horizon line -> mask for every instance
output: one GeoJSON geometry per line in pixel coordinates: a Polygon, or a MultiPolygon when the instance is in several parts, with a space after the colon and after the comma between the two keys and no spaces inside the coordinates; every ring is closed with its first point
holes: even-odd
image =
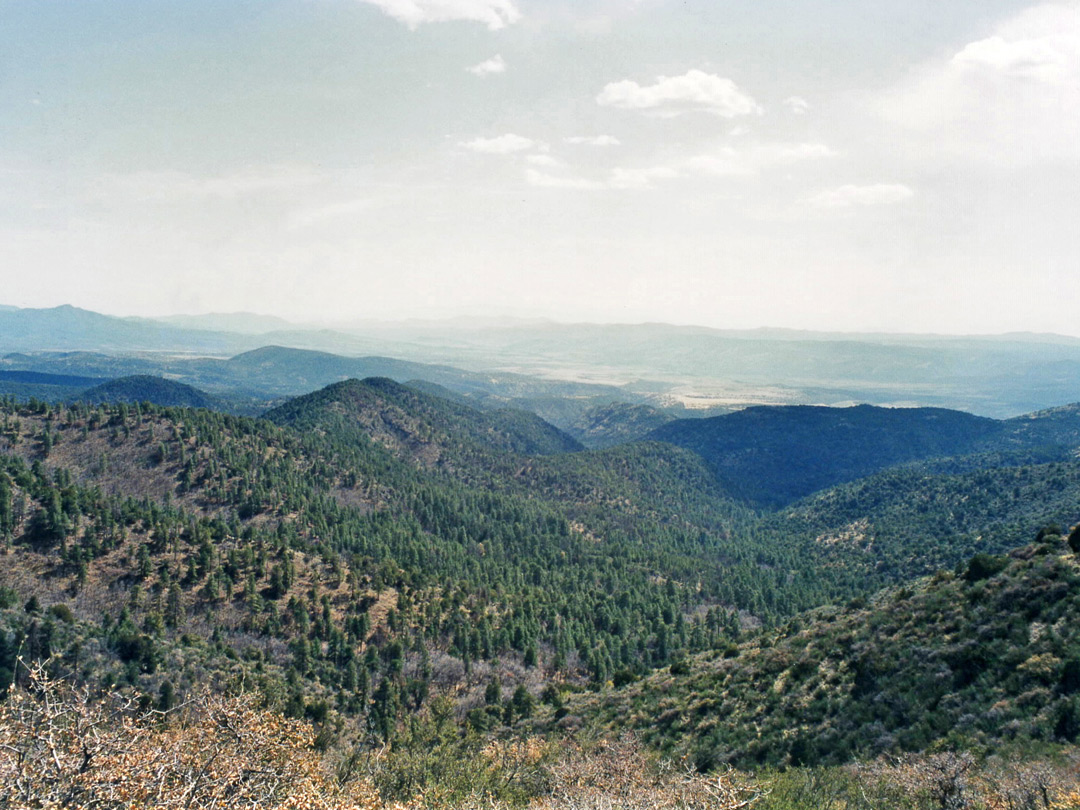
{"type": "MultiPolygon", "coordinates": [[[[276,320],[303,331],[356,329],[364,326],[389,327],[408,325],[447,326],[471,322],[482,328],[489,328],[493,322],[498,326],[511,326],[516,324],[547,325],[555,327],[626,327],[630,328],[659,327],[701,330],[722,333],[786,333],[857,338],[862,336],[912,338],[968,339],[1050,338],[1080,341],[1080,334],[1024,329],[1016,329],[998,332],[960,332],[854,329],[827,329],[772,325],[722,327],[698,323],[655,320],[563,320],[547,315],[516,315],[504,314],[486,315],[464,314],[437,316],[411,316],[395,318],[359,317],[353,320],[333,319],[323,321],[296,320],[277,314],[246,310],[190,312],[153,315],[145,314],[120,314],[91,309],[73,303],[65,303],[48,306],[24,306],[0,303],[0,312],[22,311],[41,312],[70,309],[119,320],[153,321],[161,323],[176,319],[246,317],[276,320]]],[[[226,328],[197,330],[238,334],[226,328]]],[[[266,335],[281,330],[269,330],[266,335]]]]}

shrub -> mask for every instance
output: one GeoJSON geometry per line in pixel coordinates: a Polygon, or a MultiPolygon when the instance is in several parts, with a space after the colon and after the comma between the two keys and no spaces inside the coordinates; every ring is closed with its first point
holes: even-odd
{"type": "Polygon", "coordinates": [[[63,603],[59,603],[51,606],[48,611],[52,616],[65,623],[70,624],[74,622],[74,616],[69,606],[63,603]]]}
{"type": "Polygon", "coordinates": [[[110,695],[97,702],[86,693],[50,678],[40,665],[29,672],[29,690],[15,689],[0,707],[0,782],[6,787],[0,808],[62,807],[171,808],[312,808],[377,807],[371,786],[356,780],[346,788],[339,787],[312,748],[312,728],[258,709],[253,695],[227,698],[207,694],[187,704],[183,713],[162,724],[162,712],[138,712],[138,699],[110,695]]]}
{"type": "Polygon", "coordinates": [[[669,670],[672,675],[683,676],[690,674],[691,668],[689,663],[684,659],[680,659],[675,661],[670,665],[669,670]]]}
{"type": "Polygon", "coordinates": [[[979,581],[991,577],[1005,569],[1008,564],[1008,559],[1003,556],[992,555],[980,552],[971,558],[964,575],[965,580],[970,583],[979,581]]]}
{"type": "Polygon", "coordinates": [[[1080,525],[1073,528],[1068,537],[1067,541],[1070,548],[1074,553],[1080,553],[1080,525]]]}
{"type": "Polygon", "coordinates": [[[668,760],[659,759],[646,753],[635,738],[626,737],[613,741],[603,741],[592,747],[565,745],[563,755],[550,767],[553,784],[550,796],[530,806],[530,810],[607,810],[612,807],[624,810],[732,810],[751,807],[768,792],[763,785],[746,776],[730,771],[719,775],[707,776],[680,767],[668,760]]]}

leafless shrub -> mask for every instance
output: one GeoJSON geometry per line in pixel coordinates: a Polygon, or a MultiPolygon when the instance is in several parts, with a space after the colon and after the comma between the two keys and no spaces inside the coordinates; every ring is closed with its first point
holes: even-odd
{"type": "Polygon", "coordinates": [[[257,708],[252,696],[226,698],[207,694],[186,705],[170,719],[157,712],[136,713],[134,701],[113,695],[99,701],[61,681],[50,678],[41,665],[30,669],[28,689],[13,688],[0,708],[0,782],[6,789],[0,800],[0,808],[18,810],[33,808],[221,808],[380,808],[371,786],[358,780],[342,791],[329,775],[312,747],[312,729],[257,708]]]}
{"type": "Polygon", "coordinates": [[[986,781],[986,786],[993,799],[987,803],[996,810],[1050,810],[1055,800],[1063,794],[1064,780],[1061,773],[1046,763],[1031,763],[1029,764],[1011,764],[996,769],[989,774],[986,781]]]}
{"type": "Polygon", "coordinates": [[[926,755],[914,755],[857,766],[855,770],[864,791],[873,789],[902,798],[909,806],[951,810],[1052,810],[1058,808],[1080,808],[1080,792],[1077,788],[1077,774],[1066,767],[1044,762],[991,764],[980,768],[971,754],[946,752],[926,755]]]}
{"type": "Polygon", "coordinates": [[[355,749],[345,761],[315,750],[313,729],[260,708],[253,696],[225,697],[207,692],[168,713],[140,710],[138,698],[111,694],[98,698],[32,665],[0,705],[0,810],[43,808],[169,808],[233,810],[239,808],[283,808],[287,810],[480,810],[499,810],[526,805],[531,810],[739,810],[756,806],[932,810],[1080,810],[1080,780],[1076,760],[1023,763],[995,761],[982,764],[966,753],[940,753],[890,758],[842,769],[806,771],[803,776],[779,775],[775,794],[747,774],[731,771],[706,777],[683,764],[653,757],[633,737],[587,744],[562,741],[558,751],[536,739],[491,741],[479,749],[463,746],[446,710],[443,724],[432,721],[427,736],[401,751],[355,749]],[[397,794],[405,805],[380,797],[373,784],[412,777],[417,789],[397,794]]]}
{"type": "Polygon", "coordinates": [[[538,810],[736,810],[750,807],[767,793],[764,787],[746,776],[732,772],[707,777],[670,761],[650,758],[634,738],[623,738],[613,742],[601,742],[590,750],[574,744],[552,767],[553,788],[550,796],[530,806],[538,810]]]}

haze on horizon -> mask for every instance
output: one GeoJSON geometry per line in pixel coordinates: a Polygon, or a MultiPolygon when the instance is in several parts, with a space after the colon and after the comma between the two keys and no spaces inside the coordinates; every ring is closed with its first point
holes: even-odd
{"type": "Polygon", "coordinates": [[[236,0],[110,0],[73,4],[0,0],[0,303],[41,308],[65,303],[120,316],[251,310],[301,322],[516,316],[560,321],[693,323],[711,327],[987,334],[1022,330],[1080,335],[1080,89],[1080,0],[1040,3],[1003,0],[878,4],[790,0],[741,6],[711,0],[236,0]]]}

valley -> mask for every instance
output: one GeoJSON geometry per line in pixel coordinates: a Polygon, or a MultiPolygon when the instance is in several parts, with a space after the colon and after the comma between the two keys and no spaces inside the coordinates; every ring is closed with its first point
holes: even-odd
{"type": "MultiPolygon", "coordinates": [[[[604,762],[603,745],[629,745],[624,755],[652,769],[671,757],[706,775],[731,767],[758,807],[810,807],[821,798],[778,803],[806,777],[860,792],[900,790],[881,762],[930,762],[942,752],[976,757],[989,786],[996,756],[1039,763],[1065,792],[1080,727],[1076,587],[1080,570],[1080,407],[1067,403],[1014,415],[1015,385],[1002,390],[989,415],[939,407],[760,405],[750,395],[704,411],[672,406],[671,382],[590,383],[373,356],[345,356],[303,347],[259,346],[231,356],[197,355],[202,349],[236,349],[264,335],[210,333],[183,353],[172,343],[184,323],[155,331],[158,349],[148,349],[147,324],[127,325],[141,349],[91,342],[72,350],[8,352],[0,364],[0,681],[31,689],[46,675],[164,711],[208,696],[254,695],[259,710],[312,734],[316,750],[371,763],[373,799],[443,807],[423,791],[459,790],[460,763],[487,746],[533,745],[543,778],[604,762]],[[573,768],[556,755],[578,750],[573,768]],[[769,773],[766,792],[750,773],[769,773]],[[443,760],[418,765],[422,751],[443,760]]],[[[544,789],[489,764],[488,798],[514,807],[539,799],[544,789]]],[[[562,351],[525,330],[514,339],[496,330],[520,357],[562,351]]],[[[591,363],[609,335],[602,329],[592,345],[586,332],[576,362],[591,363]]],[[[919,403],[918,388],[896,383],[904,399],[919,403]]],[[[866,349],[880,361],[894,346],[866,349]]]]}

